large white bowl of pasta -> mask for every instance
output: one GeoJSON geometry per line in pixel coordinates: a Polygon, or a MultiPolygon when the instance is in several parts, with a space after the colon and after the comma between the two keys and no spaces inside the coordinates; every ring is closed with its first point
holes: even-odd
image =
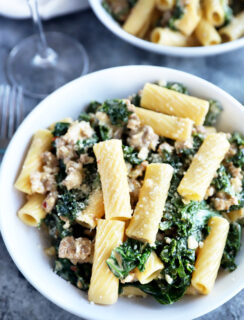
{"type": "Polygon", "coordinates": [[[244,5],[243,1],[221,1],[205,0],[201,2],[197,0],[186,1],[184,0],[106,0],[89,0],[91,7],[98,18],[109,30],[122,39],[138,47],[161,54],[186,57],[193,57],[213,55],[224,53],[244,46],[244,5]]]}
{"type": "Polygon", "coordinates": [[[244,247],[239,248],[243,213],[242,193],[243,137],[238,134],[223,134],[236,131],[244,134],[243,128],[244,110],[241,104],[225,92],[212,84],[195,76],[172,69],[150,66],[128,66],[99,71],[75,80],[56,91],[44,100],[31,112],[18,129],[8,147],[1,166],[0,187],[0,219],[2,236],[9,252],[16,265],[30,283],[47,298],[62,308],[82,318],[101,320],[147,318],[193,319],[218,307],[242,290],[244,285],[244,247]],[[213,126],[223,106],[223,111],[219,117],[217,128],[213,126]],[[118,285],[124,295],[118,296],[118,285]],[[84,112],[89,104],[89,114],[84,112]],[[225,267],[233,272],[223,271],[225,267]]]}

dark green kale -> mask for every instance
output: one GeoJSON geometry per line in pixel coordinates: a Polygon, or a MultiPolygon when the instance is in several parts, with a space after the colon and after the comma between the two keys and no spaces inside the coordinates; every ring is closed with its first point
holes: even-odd
{"type": "Polygon", "coordinates": [[[226,169],[222,164],[219,169],[217,171],[217,177],[213,179],[212,184],[215,188],[218,191],[222,191],[230,195],[233,195],[233,189],[231,185],[230,178],[231,180],[231,176],[227,171],[226,169]]]}
{"type": "Polygon", "coordinates": [[[122,100],[116,99],[112,99],[114,100],[106,100],[98,110],[107,114],[110,119],[111,123],[114,125],[121,126],[121,127],[126,125],[128,121],[129,116],[133,113],[128,110],[126,103],[122,100]]]}
{"type": "Polygon", "coordinates": [[[85,112],[81,112],[78,118],[79,121],[84,121],[89,122],[91,120],[91,116],[87,113],[85,112]]]}
{"type": "Polygon", "coordinates": [[[60,219],[57,214],[56,210],[54,208],[51,213],[47,214],[45,218],[42,220],[42,224],[46,225],[48,228],[49,235],[51,236],[53,243],[54,244],[56,248],[58,246],[61,239],[67,236],[73,235],[72,234],[72,229],[70,228],[66,229],[63,227],[65,223],[65,222],[60,219]]]}
{"type": "Polygon", "coordinates": [[[57,184],[59,184],[65,179],[66,175],[66,167],[62,159],[59,159],[58,161],[59,163],[58,168],[59,166],[59,170],[56,176],[56,180],[57,184]]]}
{"type": "Polygon", "coordinates": [[[221,263],[221,267],[230,271],[234,271],[237,267],[236,262],[235,264],[235,259],[240,249],[241,244],[241,240],[242,230],[241,225],[238,223],[231,223],[228,235],[226,244],[222,258],[221,263]]]}
{"type": "Polygon", "coordinates": [[[204,140],[203,134],[197,133],[193,135],[193,144],[191,148],[186,148],[178,149],[177,151],[177,155],[183,157],[181,160],[182,161],[186,160],[186,157],[193,156],[197,152],[204,140]]]}
{"type": "Polygon", "coordinates": [[[79,288],[84,291],[86,291],[89,289],[89,285],[91,276],[91,271],[92,265],[88,263],[79,264],[75,265],[70,262],[70,260],[66,259],[62,259],[58,258],[55,262],[54,271],[56,273],[60,276],[67,281],[68,281],[79,288]]]}
{"type": "Polygon", "coordinates": [[[167,85],[166,83],[165,88],[176,91],[180,93],[182,93],[188,95],[189,95],[189,91],[188,91],[187,87],[180,83],[174,82],[167,82],[167,85]]]}
{"type": "Polygon", "coordinates": [[[138,152],[133,149],[135,148],[128,146],[123,146],[123,149],[124,159],[133,165],[136,165],[142,163],[143,160],[139,159],[138,156],[138,152]]]}
{"type": "Polygon", "coordinates": [[[89,138],[82,140],[78,140],[76,143],[76,151],[79,155],[82,154],[86,153],[90,150],[88,149],[92,149],[95,143],[96,144],[98,141],[98,137],[95,135],[94,135],[90,138],[89,138]]]}
{"type": "Polygon", "coordinates": [[[230,6],[229,6],[226,4],[224,5],[225,19],[223,27],[227,25],[232,21],[233,17],[233,11],[230,6]]]}
{"type": "Polygon", "coordinates": [[[214,126],[217,122],[218,119],[220,115],[223,110],[223,108],[219,102],[214,100],[209,100],[209,109],[205,119],[204,125],[207,126],[214,126]]]}
{"type": "Polygon", "coordinates": [[[53,129],[52,133],[54,137],[58,137],[66,134],[66,132],[67,132],[70,125],[70,123],[64,122],[58,122],[55,124],[54,131],[53,129]]]}
{"type": "Polygon", "coordinates": [[[81,191],[77,189],[73,189],[69,191],[65,188],[60,186],[59,190],[58,199],[55,208],[58,216],[67,217],[70,221],[74,221],[80,211],[84,210],[87,204],[87,195],[84,195],[81,191]]]}
{"type": "Polygon", "coordinates": [[[132,104],[138,107],[142,106],[141,105],[141,96],[138,94],[136,94],[132,96],[131,103],[132,104]]]}
{"type": "Polygon", "coordinates": [[[92,101],[88,106],[86,111],[88,112],[86,113],[96,113],[97,109],[101,106],[101,103],[96,101],[92,101]]]}
{"type": "Polygon", "coordinates": [[[113,250],[110,257],[108,258],[106,262],[111,271],[115,274],[114,275],[120,279],[124,279],[128,275],[130,271],[137,267],[140,271],[144,271],[146,262],[152,250],[152,249],[149,245],[133,239],[128,238],[123,244],[113,250]]]}
{"type": "Polygon", "coordinates": [[[235,155],[231,158],[230,157],[229,161],[233,162],[234,166],[242,168],[244,167],[244,148],[239,148],[239,149],[235,155]]]}
{"type": "Polygon", "coordinates": [[[238,146],[244,146],[244,138],[240,133],[234,132],[231,136],[230,141],[229,139],[230,143],[233,143],[237,145],[238,146]]]}
{"type": "Polygon", "coordinates": [[[176,0],[176,3],[171,17],[168,24],[171,29],[176,31],[177,29],[175,25],[175,21],[182,18],[184,14],[184,6],[182,5],[182,1],[180,0],[176,0]]]}
{"type": "Polygon", "coordinates": [[[98,127],[99,135],[102,141],[106,141],[105,140],[111,139],[112,135],[111,129],[108,126],[104,125],[99,125],[98,127]]]}

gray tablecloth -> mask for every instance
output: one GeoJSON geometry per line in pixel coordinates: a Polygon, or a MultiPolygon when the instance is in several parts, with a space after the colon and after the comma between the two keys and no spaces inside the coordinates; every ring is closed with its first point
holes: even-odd
{"type": "MultiPolygon", "coordinates": [[[[58,31],[65,32],[83,43],[88,53],[90,60],[90,72],[97,70],[115,66],[126,65],[139,64],[143,65],[147,64],[171,67],[177,69],[189,72],[212,82],[228,92],[241,102],[244,103],[244,48],[234,52],[214,57],[191,59],[175,58],[153,54],[133,47],[112,35],[95,17],[91,11],[88,10],[81,13],[70,16],[60,18],[45,22],[45,29],[49,31],[58,31]]],[[[79,319],[62,310],[47,300],[41,295],[28,283],[15,266],[8,253],[0,236],[0,320],[50,320],[54,319],[71,320],[79,319]]],[[[0,83],[6,82],[5,72],[6,58],[10,49],[22,39],[32,34],[32,25],[30,20],[23,21],[13,20],[0,17],[0,83]]],[[[200,318],[202,320],[231,320],[244,319],[244,292],[241,292],[226,304],[214,311],[200,318]]],[[[25,99],[24,109],[26,115],[35,106],[38,101],[30,99],[25,99]]]]}

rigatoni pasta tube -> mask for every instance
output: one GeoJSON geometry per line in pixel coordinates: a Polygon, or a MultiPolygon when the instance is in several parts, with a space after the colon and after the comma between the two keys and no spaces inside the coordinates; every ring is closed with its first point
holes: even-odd
{"type": "Polygon", "coordinates": [[[200,0],[191,0],[190,2],[189,0],[185,6],[184,11],[183,17],[175,21],[174,26],[185,35],[188,36],[192,34],[200,20],[201,16],[200,4],[200,0]]]}
{"type": "Polygon", "coordinates": [[[151,83],[147,83],[144,87],[142,93],[141,102],[141,106],[147,109],[176,116],[190,119],[194,121],[198,125],[202,125],[209,108],[209,102],[205,100],[190,96],[165,88],[159,86],[151,83]]]}
{"type": "Polygon", "coordinates": [[[49,130],[38,130],[35,134],[25,159],[20,173],[14,185],[16,189],[25,193],[30,194],[32,193],[31,186],[30,177],[31,173],[37,171],[41,170],[42,163],[41,158],[41,154],[45,151],[50,149],[53,136],[49,130]]]}
{"type": "Polygon", "coordinates": [[[194,200],[199,201],[203,200],[207,190],[220,164],[224,158],[230,146],[225,134],[223,133],[215,133],[207,136],[204,141],[197,153],[194,157],[191,164],[180,183],[178,189],[179,194],[187,200],[194,200]]]}
{"type": "Polygon", "coordinates": [[[123,26],[123,29],[127,32],[135,36],[139,34],[142,36],[141,30],[144,29],[144,34],[146,33],[147,29],[145,29],[145,25],[148,25],[149,28],[150,23],[147,22],[151,20],[151,18],[152,14],[155,7],[155,0],[149,0],[151,1],[145,0],[139,0],[133,8],[129,16],[123,26]]]}
{"type": "Polygon", "coordinates": [[[93,229],[96,227],[97,223],[97,219],[101,218],[104,214],[104,210],[103,197],[102,191],[99,187],[93,191],[89,197],[87,207],[82,211],[81,212],[76,219],[76,222],[88,228],[93,229]]]}
{"type": "Polygon", "coordinates": [[[223,0],[203,0],[203,4],[204,14],[209,23],[214,26],[220,26],[224,23],[225,17],[224,5],[223,0]]]}
{"type": "Polygon", "coordinates": [[[227,220],[221,217],[216,216],[211,218],[208,224],[210,228],[210,233],[204,241],[203,247],[199,249],[198,255],[196,260],[195,269],[192,276],[191,284],[199,293],[204,294],[209,294],[211,291],[214,285],[220,265],[229,229],[229,224],[227,220]]]}
{"type": "Polygon", "coordinates": [[[230,211],[228,214],[227,212],[228,219],[232,222],[234,222],[244,218],[244,208],[242,208],[238,210],[230,211]]]}
{"type": "Polygon", "coordinates": [[[129,187],[127,177],[127,170],[124,159],[123,155],[122,146],[122,140],[112,139],[94,145],[93,149],[97,160],[98,167],[98,171],[100,175],[102,187],[103,196],[104,200],[105,214],[106,219],[120,219],[124,220],[130,218],[132,212],[130,202],[130,198],[129,187]]]}
{"type": "Polygon", "coordinates": [[[237,39],[244,35],[244,11],[234,17],[230,23],[226,26],[220,29],[219,32],[222,38],[222,40],[223,42],[232,41],[237,39]]]}
{"type": "Polygon", "coordinates": [[[152,251],[152,252],[148,258],[148,259],[145,265],[145,270],[141,272],[140,272],[138,268],[135,270],[137,278],[141,284],[146,284],[157,278],[160,273],[163,269],[164,268],[164,264],[162,262],[158,257],[154,251],[152,251]]]}
{"type": "Polygon", "coordinates": [[[148,125],[152,127],[155,133],[162,137],[166,137],[171,139],[180,141],[184,141],[189,139],[191,135],[193,125],[193,121],[189,119],[176,117],[167,115],[152,111],[141,108],[135,107],[135,111],[140,120],[143,125],[148,125]]]}
{"type": "Polygon", "coordinates": [[[201,19],[201,20],[197,26],[195,32],[195,34],[200,43],[204,46],[216,45],[217,44],[221,43],[221,38],[219,34],[215,28],[206,20],[205,19],[201,19]]]}
{"type": "Polygon", "coordinates": [[[40,194],[34,194],[29,196],[27,201],[23,207],[18,211],[18,215],[21,220],[26,224],[30,226],[37,227],[40,223],[43,218],[45,218],[46,214],[42,206],[45,196],[40,194]]]}
{"type": "Polygon", "coordinates": [[[190,41],[188,37],[180,33],[181,32],[174,31],[169,28],[156,27],[158,28],[154,28],[151,34],[151,41],[154,43],[167,46],[176,46],[183,47],[188,46],[190,45],[190,41]]]}
{"type": "Polygon", "coordinates": [[[113,273],[110,270],[106,263],[106,261],[109,257],[113,249],[120,245],[122,243],[124,235],[125,222],[120,221],[108,220],[103,220],[99,219],[97,225],[97,229],[95,241],[94,258],[93,262],[91,279],[88,293],[88,297],[89,301],[100,304],[112,304],[116,302],[118,298],[119,279],[115,277],[113,273]]]}
{"type": "Polygon", "coordinates": [[[124,296],[125,296],[129,298],[137,296],[135,297],[143,297],[143,298],[147,296],[147,294],[143,292],[143,291],[136,287],[130,286],[126,286],[122,288],[122,293],[119,295],[124,296]]]}
{"type": "Polygon", "coordinates": [[[163,11],[169,10],[173,9],[173,8],[175,4],[175,0],[156,0],[156,3],[155,4],[157,9],[163,11]]]}
{"type": "Polygon", "coordinates": [[[134,214],[126,231],[126,235],[131,238],[135,239],[152,244],[155,242],[159,224],[162,217],[165,203],[167,197],[171,179],[173,174],[173,169],[170,165],[166,164],[158,164],[154,163],[147,166],[144,180],[143,185],[140,191],[139,198],[135,209],[134,214]]]}

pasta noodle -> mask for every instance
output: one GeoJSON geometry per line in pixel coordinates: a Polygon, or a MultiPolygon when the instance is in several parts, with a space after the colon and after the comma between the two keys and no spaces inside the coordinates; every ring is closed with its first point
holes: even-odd
{"type": "Polygon", "coordinates": [[[163,10],[161,11],[169,10],[173,8],[175,4],[175,0],[156,0],[156,6],[158,10],[163,10]]]}
{"type": "Polygon", "coordinates": [[[96,227],[97,223],[97,219],[100,219],[104,214],[104,210],[103,197],[102,190],[99,188],[93,191],[89,198],[87,207],[82,211],[76,219],[77,222],[84,226],[90,228],[88,229],[93,229],[96,227]]]}
{"type": "Polygon", "coordinates": [[[151,41],[158,44],[168,46],[178,46],[182,47],[194,45],[192,39],[176,31],[172,31],[171,29],[167,28],[158,27],[154,29],[153,30],[151,34],[151,41]]]}
{"type": "Polygon", "coordinates": [[[201,13],[199,0],[190,0],[186,5],[184,11],[183,17],[175,22],[175,27],[187,36],[191,35],[192,33],[195,29],[199,22],[201,17],[201,13]]]}
{"type": "Polygon", "coordinates": [[[225,14],[224,10],[223,1],[219,0],[203,0],[203,3],[204,13],[207,19],[211,25],[216,26],[221,26],[224,22],[225,18],[225,14]]]}
{"type": "Polygon", "coordinates": [[[228,219],[232,222],[235,222],[239,220],[244,218],[244,208],[242,208],[238,210],[231,211],[228,213],[227,214],[228,219]]]}
{"type": "Polygon", "coordinates": [[[156,134],[169,138],[176,140],[183,141],[189,139],[192,131],[193,122],[189,119],[184,118],[180,118],[159,113],[141,108],[135,107],[135,111],[140,120],[143,125],[148,125],[152,127],[156,134]]]}
{"type": "Polygon", "coordinates": [[[94,146],[94,153],[95,153],[98,165],[98,169],[101,179],[104,202],[105,211],[105,215],[106,219],[121,219],[125,220],[130,218],[132,212],[130,204],[130,200],[129,189],[127,178],[127,171],[123,155],[122,146],[121,140],[112,139],[107,141],[101,142],[94,146]]]}
{"type": "Polygon", "coordinates": [[[134,214],[126,231],[126,234],[128,237],[152,244],[155,242],[159,223],[162,217],[164,207],[167,196],[170,183],[173,173],[173,169],[170,165],[166,164],[149,164],[146,169],[146,172],[142,188],[141,188],[138,202],[135,209],[134,214]]]}
{"type": "Polygon", "coordinates": [[[221,28],[219,32],[222,38],[223,42],[232,41],[237,39],[244,35],[244,11],[240,13],[235,17],[233,19],[230,23],[230,24],[222,28],[221,28]]]}
{"type": "Polygon", "coordinates": [[[196,28],[195,33],[196,36],[200,43],[204,46],[215,45],[221,43],[221,38],[219,34],[216,30],[207,20],[203,19],[201,19],[201,20],[196,28]]]}
{"type": "Polygon", "coordinates": [[[179,194],[183,197],[188,200],[192,200],[201,201],[204,197],[209,186],[219,166],[228,150],[230,145],[227,139],[225,134],[221,133],[217,133],[215,134],[211,134],[207,136],[196,155],[195,155],[189,168],[180,183],[178,190],[179,194]]]}
{"type": "Polygon", "coordinates": [[[127,32],[133,35],[137,35],[139,34],[141,38],[146,32],[150,24],[151,17],[155,6],[155,0],[147,1],[149,0],[139,0],[131,12],[128,18],[123,26],[123,29],[127,32]]]}
{"type": "Polygon", "coordinates": [[[138,279],[141,284],[146,284],[157,278],[164,267],[164,265],[158,257],[154,251],[152,251],[152,252],[148,258],[148,259],[145,265],[145,270],[141,272],[140,273],[139,269],[136,269],[136,275],[138,279]]]}
{"type": "Polygon", "coordinates": [[[30,195],[27,199],[27,201],[22,208],[18,211],[18,215],[21,220],[26,224],[30,226],[37,227],[40,223],[43,218],[45,218],[46,214],[46,213],[42,207],[42,204],[44,200],[45,196],[38,194],[32,194],[34,195],[30,195]]]}
{"type": "Polygon", "coordinates": [[[205,100],[190,96],[165,88],[159,86],[154,84],[147,83],[144,87],[142,92],[141,103],[142,107],[155,111],[165,113],[167,114],[185,118],[189,118],[194,121],[198,125],[202,125],[209,108],[209,102],[205,100]]]}
{"type": "Polygon", "coordinates": [[[44,151],[49,150],[51,146],[52,136],[51,132],[48,130],[38,130],[35,134],[25,159],[20,173],[15,183],[15,188],[19,190],[28,194],[32,193],[31,187],[30,176],[32,172],[39,171],[41,170],[42,163],[41,160],[41,155],[44,151]]]}
{"type": "Polygon", "coordinates": [[[125,296],[129,298],[134,297],[142,297],[144,298],[148,295],[139,289],[139,288],[131,286],[125,286],[127,287],[123,287],[123,292],[122,290],[121,296],[125,296]]]}
{"type": "Polygon", "coordinates": [[[228,233],[229,228],[229,224],[227,220],[221,217],[216,216],[210,219],[209,224],[210,229],[210,233],[204,241],[203,247],[199,249],[195,266],[195,269],[192,276],[192,285],[199,293],[204,294],[209,294],[213,288],[217,275],[223,253],[228,233]]]}
{"type": "Polygon", "coordinates": [[[109,257],[113,249],[119,245],[120,245],[123,240],[125,223],[121,221],[105,220],[99,219],[97,225],[97,230],[95,242],[94,259],[93,263],[91,280],[89,289],[88,293],[88,297],[89,301],[100,304],[112,304],[116,302],[118,298],[119,281],[109,269],[106,263],[106,261],[109,257]]]}

